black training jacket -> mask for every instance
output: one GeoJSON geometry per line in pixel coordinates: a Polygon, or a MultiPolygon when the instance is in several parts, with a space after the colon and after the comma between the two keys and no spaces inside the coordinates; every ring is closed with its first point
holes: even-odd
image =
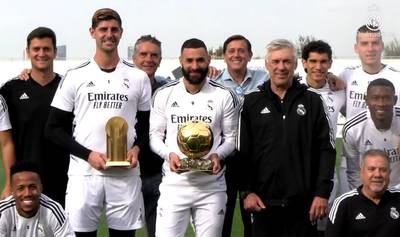
{"type": "Polygon", "coordinates": [[[310,204],[314,196],[328,198],[332,189],[336,150],[332,132],[330,128],[322,97],[314,90],[309,88],[295,80],[282,101],[270,88],[270,80],[260,86],[258,90],[245,96],[243,107],[241,112],[238,145],[243,164],[242,190],[254,192],[264,200],[294,200],[310,204]]]}

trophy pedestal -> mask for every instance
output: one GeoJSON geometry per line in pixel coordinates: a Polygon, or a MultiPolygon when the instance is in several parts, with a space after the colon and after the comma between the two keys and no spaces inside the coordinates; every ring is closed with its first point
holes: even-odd
{"type": "Polygon", "coordinates": [[[209,160],[184,158],[179,161],[181,161],[181,165],[178,169],[178,172],[182,173],[183,172],[191,171],[210,172],[212,171],[212,162],[209,160]]]}
{"type": "Polygon", "coordinates": [[[126,167],[130,166],[130,163],[127,161],[107,161],[106,164],[107,167],[126,167]]]}

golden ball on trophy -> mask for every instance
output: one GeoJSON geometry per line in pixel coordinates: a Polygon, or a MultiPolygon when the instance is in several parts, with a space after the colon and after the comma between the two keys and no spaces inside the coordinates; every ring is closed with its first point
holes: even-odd
{"type": "Polygon", "coordinates": [[[202,170],[207,171],[211,169],[211,161],[207,159],[208,160],[199,159],[209,153],[213,145],[213,134],[208,124],[200,121],[189,121],[182,125],[178,132],[177,137],[177,141],[180,151],[188,157],[187,159],[182,159],[182,170],[202,170]]]}

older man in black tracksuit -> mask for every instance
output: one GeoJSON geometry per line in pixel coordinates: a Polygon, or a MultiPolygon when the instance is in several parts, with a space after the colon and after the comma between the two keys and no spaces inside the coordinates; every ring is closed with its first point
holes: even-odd
{"type": "Polygon", "coordinates": [[[321,97],[318,93],[294,80],[293,76],[296,65],[295,47],[288,40],[274,40],[267,47],[266,66],[270,75],[270,80],[260,86],[259,90],[246,95],[241,115],[239,149],[243,156],[243,191],[242,196],[245,200],[245,208],[253,213],[253,224],[254,236],[317,236],[317,231],[315,222],[326,215],[327,202],[333,185],[332,181],[335,161],[335,144],[321,97]]]}

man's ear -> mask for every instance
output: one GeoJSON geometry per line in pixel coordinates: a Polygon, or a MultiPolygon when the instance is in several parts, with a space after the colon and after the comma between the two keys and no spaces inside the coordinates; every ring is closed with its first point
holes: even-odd
{"type": "Polygon", "coordinates": [[[94,30],[91,26],[89,29],[89,32],[92,38],[95,38],[93,37],[94,31],[94,30]]]}

